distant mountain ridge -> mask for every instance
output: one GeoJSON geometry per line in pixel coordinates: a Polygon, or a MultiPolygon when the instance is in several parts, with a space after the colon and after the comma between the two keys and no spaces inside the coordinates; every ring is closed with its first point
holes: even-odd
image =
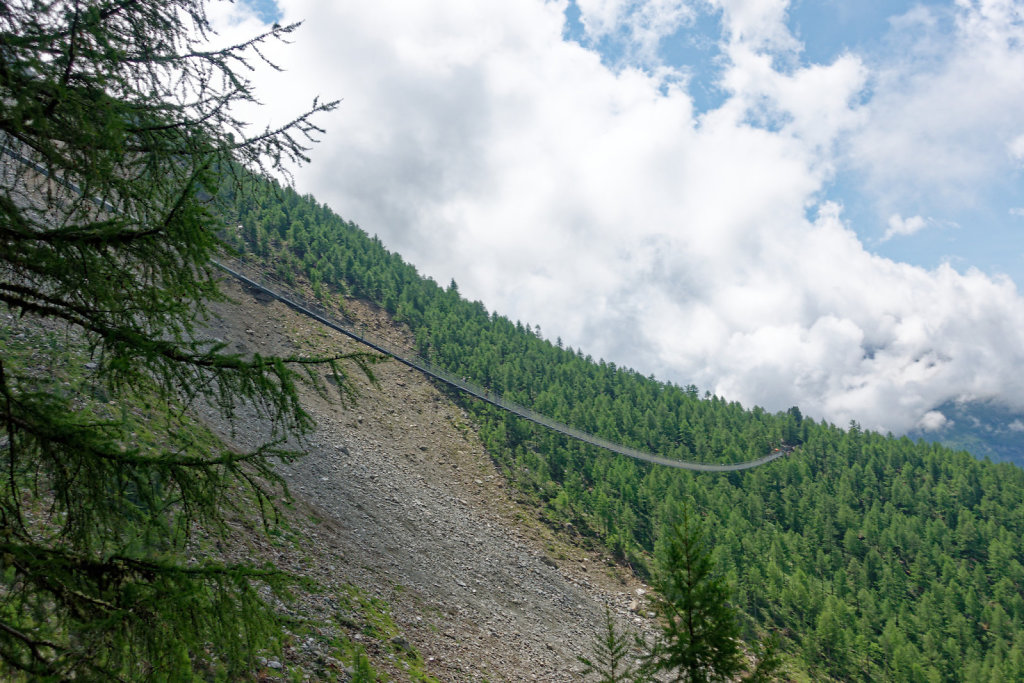
{"type": "Polygon", "coordinates": [[[995,462],[1011,462],[1024,468],[1024,413],[1012,409],[994,400],[977,400],[973,401],[950,401],[934,408],[949,420],[942,428],[932,431],[916,430],[908,435],[912,438],[921,438],[940,443],[954,450],[964,450],[979,458],[988,458],[995,462]]]}

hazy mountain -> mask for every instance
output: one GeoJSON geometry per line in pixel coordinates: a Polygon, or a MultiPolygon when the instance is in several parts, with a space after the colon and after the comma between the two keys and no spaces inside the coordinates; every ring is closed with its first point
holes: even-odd
{"type": "Polygon", "coordinates": [[[950,448],[967,451],[980,458],[988,458],[994,461],[1012,462],[1024,467],[1024,414],[993,401],[971,401],[967,402],[948,402],[935,408],[949,420],[941,429],[934,431],[915,431],[908,435],[914,438],[923,438],[930,441],[936,441],[950,448]]]}

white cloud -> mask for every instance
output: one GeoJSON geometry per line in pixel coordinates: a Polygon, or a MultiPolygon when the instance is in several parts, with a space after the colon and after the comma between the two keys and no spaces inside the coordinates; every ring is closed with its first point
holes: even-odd
{"type": "Polygon", "coordinates": [[[865,109],[865,123],[858,133],[850,138],[847,149],[851,163],[866,176],[871,189],[885,206],[896,207],[924,199],[959,206],[975,203],[980,188],[1002,179],[1011,171],[1012,157],[1021,144],[1020,120],[1024,105],[1024,14],[1021,3],[1008,0],[958,0],[955,7],[918,7],[892,22],[893,31],[888,44],[898,47],[876,66],[871,83],[873,94],[865,109]],[[950,15],[953,27],[951,34],[944,19],[950,15]]]}
{"type": "Polygon", "coordinates": [[[1011,157],[1018,162],[1024,162],[1024,134],[1015,137],[1009,144],[1008,149],[1011,157]]]}
{"type": "Polygon", "coordinates": [[[621,29],[624,19],[634,5],[633,0],[578,0],[577,4],[580,14],[580,20],[588,37],[596,40],[600,39],[621,29]]]}
{"type": "Polygon", "coordinates": [[[786,19],[790,4],[789,0],[708,0],[712,6],[723,11],[726,30],[730,42],[734,44],[743,44],[754,50],[796,51],[800,49],[800,44],[793,36],[786,25],[786,19]]]}
{"type": "MultiPolygon", "coordinates": [[[[337,113],[321,121],[329,132],[297,182],[444,284],[455,277],[463,294],[596,356],[774,410],[799,404],[808,415],[895,431],[913,428],[937,405],[955,398],[996,397],[1024,408],[1024,379],[1015,371],[1024,361],[1024,302],[1010,281],[943,266],[931,272],[870,254],[844,222],[840,206],[820,199],[851,136],[867,145],[856,163],[877,183],[886,177],[885,160],[893,160],[906,184],[923,184],[935,175],[921,153],[935,149],[940,163],[961,148],[945,149],[946,131],[970,131],[1002,119],[986,107],[1013,104],[1015,95],[990,84],[970,90],[984,96],[980,105],[954,103],[951,115],[928,109],[951,99],[937,90],[958,85],[964,62],[989,64],[962,46],[928,78],[904,69],[905,97],[888,71],[875,79],[862,59],[846,54],[830,64],[780,68],[773,57],[799,49],[785,25],[787,3],[774,0],[715,0],[726,22],[725,104],[697,117],[685,88],[636,67],[606,68],[595,52],[563,39],[565,2],[466,3],[441,0],[427,4],[379,0],[370,4],[283,0],[284,20],[307,19],[293,46],[272,54],[290,70],[283,76],[262,75],[269,109],[280,121],[315,93],[345,99],[337,113]],[[920,112],[924,133],[899,117],[920,112]],[[868,82],[875,86],[877,102],[861,103],[868,82]]],[[[588,32],[605,33],[656,4],[581,2],[588,32]]],[[[978,170],[996,147],[1006,160],[1005,142],[965,152],[964,169],[940,171],[947,182],[978,170]]],[[[981,48],[983,31],[1006,32],[983,17],[977,27],[964,18],[960,32],[969,45],[981,48]]],[[[683,21],[685,2],[664,2],[650,26],[683,21]]],[[[927,220],[891,212],[897,234],[921,228],[927,220]]],[[[1006,91],[1020,91],[1019,84],[995,75],[1006,91]]],[[[1013,52],[1006,40],[994,51],[1013,52]]]]}
{"type": "Polygon", "coordinates": [[[829,65],[812,65],[784,73],[777,71],[771,54],[756,51],[746,44],[742,43],[728,47],[731,65],[726,71],[721,85],[733,96],[729,106],[740,107],[760,124],[777,129],[782,133],[794,136],[815,148],[822,164],[832,164],[831,149],[840,134],[853,129],[863,122],[862,110],[852,102],[865,84],[867,74],[859,59],[846,54],[829,65]]]}
{"type": "Polygon", "coordinates": [[[631,41],[631,57],[638,57],[648,64],[658,63],[657,51],[660,41],[676,32],[680,28],[692,22],[696,15],[692,0],[578,0],[577,5],[580,11],[580,20],[589,39],[595,41],[624,32],[631,41]]]}
{"type": "Polygon", "coordinates": [[[947,425],[948,420],[944,414],[938,411],[930,411],[922,417],[918,427],[927,432],[940,430],[947,425]]]}
{"type": "Polygon", "coordinates": [[[882,239],[883,243],[896,236],[910,236],[920,231],[926,227],[928,222],[922,217],[918,215],[906,218],[901,217],[899,214],[892,214],[888,221],[888,227],[882,239]]]}

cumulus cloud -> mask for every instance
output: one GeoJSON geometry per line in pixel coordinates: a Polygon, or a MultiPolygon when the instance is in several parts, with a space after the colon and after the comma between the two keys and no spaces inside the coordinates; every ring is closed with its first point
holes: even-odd
{"type": "Polygon", "coordinates": [[[638,57],[648,64],[658,63],[658,48],[660,42],[694,20],[696,13],[693,0],[577,0],[581,21],[587,38],[594,42],[624,33],[629,40],[629,55],[634,58],[638,57]]]}
{"type": "Polygon", "coordinates": [[[920,231],[926,227],[927,221],[922,217],[918,215],[906,218],[904,218],[898,214],[892,214],[888,221],[888,227],[882,239],[883,243],[896,236],[907,236],[912,235],[920,231]]]}
{"type": "Polygon", "coordinates": [[[1012,159],[1024,163],[1024,134],[1022,134],[1013,139],[1008,146],[1009,153],[1012,159]]]}
{"type": "MultiPolygon", "coordinates": [[[[973,271],[961,273],[946,265],[930,271],[872,255],[844,221],[841,205],[821,199],[839,164],[855,164],[878,188],[890,181],[920,188],[933,181],[968,186],[998,149],[1005,165],[1013,117],[989,111],[1024,99],[1024,80],[995,69],[981,80],[970,68],[1017,67],[1011,28],[998,26],[1000,1],[959,5],[957,49],[919,74],[910,57],[887,70],[849,53],[828,64],[801,65],[789,60],[800,48],[786,26],[788,4],[782,0],[712,0],[722,19],[724,104],[697,116],[684,83],[667,82],[644,62],[609,69],[592,49],[564,39],[566,2],[462,3],[453,1],[346,3],[282,0],[283,20],[307,19],[293,47],[272,55],[288,69],[286,75],[260,74],[270,113],[280,121],[315,93],[345,98],[339,111],[321,122],[330,132],[297,178],[299,186],[364,227],[440,283],[455,277],[463,294],[596,356],[777,411],[798,404],[808,415],[896,431],[939,422],[932,410],[947,400],[993,397],[1024,408],[1024,303],[1012,282],[973,271]],[[982,98],[980,103],[953,102],[942,90],[963,87],[982,98]],[[958,169],[932,169],[964,153],[958,169]]],[[[607,0],[579,3],[586,30],[595,36],[646,25],[658,37],[689,18],[687,2],[607,0]]],[[[924,228],[927,219],[890,210],[893,236],[924,228]]]]}
{"type": "Polygon", "coordinates": [[[1014,155],[1020,150],[1024,104],[1024,15],[1021,3],[1010,0],[958,0],[954,6],[918,7],[892,20],[891,49],[875,67],[872,79],[873,97],[865,110],[866,124],[846,142],[852,164],[865,175],[879,201],[892,208],[926,200],[966,206],[977,200],[979,189],[1002,179],[1012,168],[1014,155]]]}
{"type": "Polygon", "coordinates": [[[790,4],[789,0],[709,0],[711,5],[723,12],[726,33],[730,42],[734,44],[741,44],[751,49],[758,50],[795,51],[800,49],[800,45],[786,25],[786,19],[790,4]]]}
{"type": "Polygon", "coordinates": [[[920,429],[926,432],[930,432],[939,431],[950,422],[943,413],[939,411],[928,411],[922,418],[919,424],[920,429]]]}

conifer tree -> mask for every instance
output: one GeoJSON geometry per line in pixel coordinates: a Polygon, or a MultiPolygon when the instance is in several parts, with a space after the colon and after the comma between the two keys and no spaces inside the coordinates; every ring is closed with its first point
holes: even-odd
{"type": "Polygon", "coordinates": [[[583,676],[597,676],[596,683],[639,683],[650,680],[643,672],[641,668],[630,661],[632,656],[630,643],[616,628],[610,611],[606,607],[605,622],[605,630],[602,636],[596,639],[592,649],[592,658],[579,657],[579,661],[585,666],[583,676]]]}
{"type": "Polygon", "coordinates": [[[728,588],[723,578],[715,573],[715,567],[705,540],[702,526],[687,506],[683,506],[679,515],[669,526],[666,535],[659,544],[659,568],[654,584],[658,592],[653,602],[661,621],[661,634],[648,656],[653,671],[668,672],[674,681],[698,682],[731,680],[745,669],[739,642],[740,629],[735,608],[730,605],[728,588]]]}
{"type": "Polygon", "coordinates": [[[299,401],[299,382],[310,381],[322,391],[323,361],[346,388],[343,358],[268,358],[228,353],[223,342],[201,338],[206,303],[219,297],[212,258],[223,249],[213,196],[229,168],[241,180],[247,171],[282,171],[302,160],[318,129],[310,118],[335,106],[318,101],[286,125],[249,135],[232,107],[256,99],[246,74],[268,41],[282,40],[296,26],[279,26],[242,44],[212,50],[205,0],[11,0],[0,4],[0,308],[0,464],[0,677],[35,679],[190,679],[202,667],[240,677],[277,627],[260,591],[283,589],[288,580],[274,569],[216,563],[182,554],[196,523],[214,530],[240,489],[263,511],[283,483],[273,469],[274,458],[294,455],[280,448],[281,440],[312,426],[299,401]],[[229,419],[241,401],[255,407],[269,426],[270,442],[248,454],[225,450],[182,415],[181,407],[204,401],[229,419]],[[85,379],[62,371],[62,347],[78,339],[92,351],[85,379]],[[37,332],[44,343],[30,349],[24,341],[37,332]]]}

